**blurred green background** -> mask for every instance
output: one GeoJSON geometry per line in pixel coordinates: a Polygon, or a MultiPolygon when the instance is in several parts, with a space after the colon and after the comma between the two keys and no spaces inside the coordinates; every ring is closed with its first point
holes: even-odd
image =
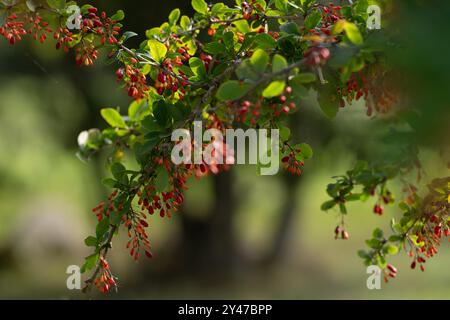
{"type": "MultiPolygon", "coordinates": [[[[84,238],[93,232],[96,220],[90,209],[98,203],[107,192],[99,181],[106,173],[103,154],[86,165],[76,158],[76,137],[80,131],[94,127],[105,128],[98,111],[102,108],[120,106],[125,110],[130,102],[126,94],[116,85],[113,66],[98,64],[91,68],[77,68],[72,58],[54,50],[53,44],[41,45],[27,40],[13,47],[0,40],[0,298],[118,298],[159,299],[179,298],[326,299],[364,299],[409,298],[450,299],[449,244],[444,243],[437,257],[427,262],[425,273],[409,270],[409,259],[404,253],[391,260],[399,269],[398,277],[378,290],[367,290],[365,268],[356,253],[377,225],[388,231],[390,219],[400,214],[396,207],[389,207],[382,218],[371,213],[373,201],[350,206],[347,222],[351,238],[347,241],[335,241],[333,231],[338,221],[338,213],[320,211],[320,204],[327,199],[325,188],[332,176],[346,171],[359,159],[377,152],[371,148],[374,132],[381,129],[384,120],[367,118],[363,105],[356,104],[343,110],[334,121],[327,120],[320,112],[313,95],[305,100],[292,124],[299,141],[310,143],[315,150],[315,160],[307,162],[303,177],[290,177],[283,174],[272,177],[257,177],[255,167],[237,166],[230,172],[190,183],[185,207],[170,220],[151,217],[150,234],[155,253],[154,258],[136,263],[128,256],[123,235],[115,240],[110,264],[121,280],[119,294],[88,296],[66,289],[66,266],[81,263],[90,250],[83,245],[84,238]]],[[[448,131],[448,104],[448,62],[425,57],[422,45],[416,45],[408,58],[400,57],[401,65],[411,76],[411,83],[422,88],[415,102],[430,105],[428,121],[423,123],[424,132],[429,132],[438,117],[442,124],[435,128],[439,136],[448,131]]],[[[105,1],[89,1],[111,13],[122,7],[128,15],[124,25],[140,34],[141,41],[146,29],[164,22],[173,8],[180,7],[183,14],[191,14],[190,1],[105,1]]],[[[430,46],[442,31],[422,21],[445,21],[448,4],[439,9],[430,4],[427,11],[420,11],[418,6],[400,7],[401,19],[395,28],[403,28],[405,39],[421,41],[430,46]],[[419,29],[416,13],[428,30],[419,29]]],[[[432,146],[421,153],[428,179],[448,174],[448,169],[432,146]]],[[[430,49],[446,55],[448,43],[430,49]]]]}

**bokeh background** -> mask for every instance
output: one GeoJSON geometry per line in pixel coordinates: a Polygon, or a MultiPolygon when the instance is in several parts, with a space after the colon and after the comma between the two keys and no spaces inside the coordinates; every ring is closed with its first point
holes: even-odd
{"type": "MultiPolygon", "coordinates": [[[[116,85],[113,67],[99,63],[91,68],[77,68],[71,56],[55,51],[53,44],[41,45],[28,40],[12,47],[0,40],[0,298],[80,299],[104,298],[171,299],[179,298],[276,299],[405,299],[409,298],[450,299],[450,246],[444,243],[438,256],[427,263],[425,273],[409,270],[409,259],[403,254],[391,260],[399,269],[398,278],[376,291],[366,289],[366,270],[356,253],[377,225],[389,231],[389,220],[401,214],[396,207],[389,207],[382,219],[371,213],[372,203],[350,205],[347,222],[351,238],[347,241],[335,241],[333,232],[338,220],[337,213],[320,211],[320,204],[327,199],[325,188],[332,176],[346,171],[359,159],[375,154],[374,133],[383,130],[383,119],[366,117],[364,106],[356,104],[344,109],[333,122],[321,114],[312,92],[310,99],[305,99],[291,125],[298,140],[310,143],[315,151],[314,160],[307,163],[304,176],[298,178],[282,174],[272,177],[257,176],[255,166],[238,166],[220,176],[191,181],[185,207],[170,220],[151,217],[150,233],[154,248],[154,258],[136,263],[128,256],[123,235],[115,240],[111,262],[112,268],[120,277],[120,293],[104,296],[95,294],[88,296],[66,289],[66,267],[80,263],[90,250],[83,245],[84,238],[93,232],[96,221],[90,210],[108,193],[99,181],[106,173],[103,154],[86,164],[76,158],[76,137],[80,131],[94,127],[106,128],[99,114],[100,108],[120,106],[125,111],[130,101],[126,94],[116,85]]],[[[426,117],[419,127],[426,146],[421,154],[427,174],[425,179],[448,174],[448,168],[431,141],[444,140],[448,131],[449,65],[443,58],[449,56],[449,42],[442,39],[449,27],[446,23],[450,5],[434,1],[428,1],[425,8],[413,0],[406,6],[399,0],[399,17],[395,26],[414,48],[406,57],[392,53],[408,76],[416,97],[412,103],[423,104],[426,117]]],[[[180,7],[183,14],[192,14],[189,1],[107,0],[89,2],[112,13],[121,7],[126,13],[125,27],[140,34],[141,41],[146,29],[161,24],[173,8],[180,7]]]]}

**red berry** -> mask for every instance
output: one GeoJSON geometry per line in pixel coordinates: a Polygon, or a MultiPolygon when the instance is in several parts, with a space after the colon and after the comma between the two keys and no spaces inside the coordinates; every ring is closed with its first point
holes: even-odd
{"type": "Polygon", "coordinates": [[[208,31],[208,35],[210,36],[214,36],[216,32],[216,29],[212,28],[209,28],[208,31]]]}
{"type": "Polygon", "coordinates": [[[165,74],[161,72],[161,73],[158,74],[158,81],[164,84],[165,83],[167,79],[165,74]]]}
{"type": "Polygon", "coordinates": [[[387,268],[393,273],[397,273],[397,270],[393,265],[389,264],[388,263],[387,268]]]}

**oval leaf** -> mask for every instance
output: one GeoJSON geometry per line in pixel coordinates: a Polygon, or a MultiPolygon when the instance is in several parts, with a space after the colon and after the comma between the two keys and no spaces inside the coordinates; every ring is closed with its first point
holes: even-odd
{"type": "Polygon", "coordinates": [[[101,110],[101,114],[104,119],[110,126],[118,128],[126,128],[126,124],[122,117],[117,110],[110,108],[106,108],[101,110]]]}
{"type": "Polygon", "coordinates": [[[285,82],[283,81],[274,81],[268,85],[264,90],[262,94],[264,98],[272,98],[278,96],[282,94],[285,88],[285,82]]]}

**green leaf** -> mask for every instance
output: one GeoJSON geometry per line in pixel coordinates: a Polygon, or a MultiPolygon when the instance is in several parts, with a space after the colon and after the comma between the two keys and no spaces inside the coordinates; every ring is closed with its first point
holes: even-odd
{"type": "Polygon", "coordinates": [[[294,22],[289,22],[280,26],[280,30],[288,34],[299,35],[300,35],[299,29],[297,24],[294,22]]]}
{"type": "Polygon", "coordinates": [[[391,236],[390,236],[388,240],[391,242],[395,242],[400,241],[403,239],[402,236],[398,235],[393,235],[391,236]]]}
{"type": "Polygon", "coordinates": [[[377,249],[380,247],[381,243],[379,240],[375,239],[369,239],[371,240],[366,240],[366,243],[370,248],[377,249]]]}
{"type": "Polygon", "coordinates": [[[108,124],[113,127],[118,128],[125,128],[127,127],[125,122],[122,117],[117,110],[116,110],[112,108],[103,108],[105,109],[101,109],[101,115],[108,124]]]}
{"type": "Polygon", "coordinates": [[[239,79],[247,81],[252,80],[250,81],[255,81],[259,79],[259,75],[252,67],[249,60],[244,60],[237,68],[236,70],[236,74],[239,79]]]}
{"type": "Polygon", "coordinates": [[[193,73],[198,76],[200,80],[204,79],[207,77],[207,73],[206,68],[203,62],[200,58],[194,57],[189,60],[189,64],[193,73]]]}
{"type": "Polygon", "coordinates": [[[321,205],[321,209],[322,211],[326,211],[332,208],[336,205],[336,202],[334,200],[330,200],[325,202],[321,205]]]}
{"type": "Polygon", "coordinates": [[[157,175],[155,179],[155,187],[157,191],[162,192],[166,191],[168,189],[169,185],[169,176],[167,171],[162,167],[158,167],[157,171],[157,175]]]}
{"type": "Polygon", "coordinates": [[[370,255],[365,251],[363,250],[359,250],[358,252],[358,256],[364,259],[370,259],[370,255]]]}
{"type": "Polygon", "coordinates": [[[278,81],[278,80],[270,83],[264,90],[262,94],[264,98],[272,98],[278,96],[282,94],[285,88],[285,84],[286,85],[284,81],[278,81]]]}
{"type": "Polygon", "coordinates": [[[299,81],[295,77],[291,79],[290,78],[289,83],[293,90],[293,95],[297,98],[299,99],[306,98],[309,96],[309,92],[307,88],[299,81]]]}
{"type": "Polygon", "coordinates": [[[341,214],[347,214],[347,209],[344,203],[340,203],[339,206],[339,207],[341,214]]]}
{"type": "Polygon", "coordinates": [[[307,16],[304,23],[305,29],[307,31],[308,31],[315,28],[320,22],[322,20],[322,16],[321,12],[317,11],[316,11],[307,16]]]}
{"type": "Polygon", "coordinates": [[[251,29],[247,20],[238,20],[233,23],[236,27],[238,31],[244,34],[250,33],[251,29]]]}
{"type": "Polygon", "coordinates": [[[111,172],[115,179],[120,180],[121,180],[126,171],[126,168],[120,163],[116,162],[112,164],[111,168],[111,172]]]}
{"type": "Polygon", "coordinates": [[[257,34],[254,38],[254,44],[255,42],[257,48],[264,49],[268,49],[273,48],[277,46],[277,43],[275,39],[269,35],[265,33],[260,33],[262,34],[257,34]]]}
{"type": "Polygon", "coordinates": [[[55,9],[64,9],[66,4],[66,0],[47,0],[48,5],[52,8],[55,9]]]}
{"type": "Polygon", "coordinates": [[[168,19],[170,25],[176,25],[179,19],[181,14],[180,9],[176,8],[169,14],[169,18],[168,19]]]}
{"type": "Polygon", "coordinates": [[[409,207],[405,202],[400,202],[398,205],[400,209],[404,212],[408,212],[410,208],[409,207]]]}
{"type": "Polygon", "coordinates": [[[130,118],[131,121],[138,121],[149,112],[149,109],[146,101],[145,100],[142,100],[138,101],[133,101],[130,105],[128,110],[128,114],[130,118]]]}
{"type": "Polygon", "coordinates": [[[291,136],[291,131],[288,127],[282,126],[279,128],[280,132],[280,137],[282,142],[286,142],[290,140],[291,136]]]}
{"type": "Polygon", "coordinates": [[[96,229],[96,236],[99,241],[102,241],[104,235],[105,235],[109,228],[109,223],[108,219],[103,219],[97,224],[96,229]]]}
{"type": "Polygon", "coordinates": [[[190,23],[190,18],[187,16],[182,16],[180,21],[180,25],[183,30],[188,30],[189,27],[191,22],[190,23]]]}
{"type": "Polygon", "coordinates": [[[239,81],[234,80],[230,80],[222,84],[219,88],[216,95],[217,98],[222,101],[229,100],[236,100],[243,97],[246,94],[250,87],[248,84],[244,84],[239,82],[239,81]]]}
{"type": "Polygon", "coordinates": [[[353,23],[347,22],[345,25],[345,31],[347,36],[352,43],[356,45],[359,45],[363,43],[363,38],[357,26],[353,23]]]}
{"type": "Polygon", "coordinates": [[[87,237],[84,241],[86,245],[87,246],[92,247],[96,247],[98,242],[97,240],[98,239],[92,236],[88,236],[90,237],[87,237]]]}
{"type": "Polygon", "coordinates": [[[205,1],[203,0],[192,0],[191,4],[192,4],[193,9],[199,13],[204,14],[206,14],[208,11],[208,7],[205,1]]]}
{"type": "Polygon", "coordinates": [[[321,109],[327,117],[331,119],[335,118],[338,112],[339,108],[339,102],[338,97],[335,91],[332,87],[333,86],[329,86],[323,90],[319,91],[318,96],[318,102],[320,106],[321,109]]]}
{"type": "Polygon", "coordinates": [[[121,38],[122,43],[123,42],[133,37],[139,36],[138,35],[138,34],[134,32],[130,31],[126,31],[128,32],[124,32],[121,38]]]}
{"type": "Polygon", "coordinates": [[[224,3],[216,3],[212,6],[211,11],[211,12],[213,15],[217,15],[219,14],[224,12],[222,11],[229,9],[224,3]]]}
{"type": "Polygon", "coordinates": [[[302,143],[298,145],[300,148],[301,152],[305,159],[309,159],[313,157],[313,150],[310,145],[305,143],[302,143]]]}
{"type": "Polygon", "coordinates": [[[219,54],[226,52],[226,48],[224,44],[217,42],[210,42],[212,43],[207,43],[204,47],[204,51],[208,53],[216,55],[219,54]]]}
{"type": "Polygon", "coordinates": [[[102,184],[105,186],[112,188],[115,188],[117,184],[117,181],[113,179],[109,178],[106,178],[102,180],[102,184]]]}
{"type": "Polygon", "coordinates": [[[252,67],[257,71],[261,73],[263,73],[266,69],[269,62],[270,57],[269,56],[265,51],[261,49],[257,49],[253,54],[250,60],[252,67]]]}
{"type": "Polygon", "coordinates": [[[362,196],[362,194],[358,193],[353,193],[355,194],[350,194],[346,196],[345,197],[345,201],[349,202],[350,201],[357,201],[361,200],[362,196]]]}
{"type": "Polygon", "coordinates": [[[150,53],[153,58],[156,62],[162,62],[165,57],[167,53],[167,47],[162,43],[156,40],[149,40],[148,42],[148,46],[150,50],[150,53]]]}
{"type": "Polygon", "coordinates": [[[275,54],[273,58],[272,65],[272,70],[273,72],[277,72],[286,68],[287,68],[288,64],[285,58],[282,56],[278,54],[275,54]]]}
{"type": "Polygon", "coordinates": [[[384,249],[385,253],[392,255],[396,255],[398,253],[399,249],[397,246],[393,245],[387,245],[384,249]]]}
{"type": "Polygon", "coordinates": [[[372,234],[374,238],[381,239],[382,239],[384,234],[382,230],[380,228],[376,228],[373,232],[373,234],[372,234]]]}
{"type": "Polygon", "coordinates": [[[234,33],[230,31],[231,32],[228,32],[224,33],[223,38],[223,42],[227,49],[231,50],[234,49],[234,43],[235,45],[234,37],[234,33]]]}
{"type": "Polygon", "coordinates": [[[168,123],[170,119],[170,116],[167,103],[163,100],[156,101],[153,107],[153,114],[156,120],[158,125],[164,128],[168,123]]]}
{"type": "Polygon", "coordinates": [[[287,4],[288,0],[275,0],[274,3],[275,1],[275,6],[278,10],[282,11],[286,11],[287,9],[287,4]]]}
{"type": "Polygon", "coordinates": [[[418,248],[420,248],[424,246],[425,245],[424,241],[418,242],[418,236],[416,235],[409,235],[409,237],[418,248]]]}
{"type": "Polygon", "coordinates": [[[298,81],[298,83],[304,84],[314,82],[316,81],[316,76],[314,73],[308,72],[304,72],[306,73],[301,73],[295,76],[294,78],[295,80],[293,81],[298,81]]]}
{"type": "Polygon", "coordinates": [[[82,268],[82,272],[88,271],[94,268],[99,258],[99,253],[95,253],[85,258],[85,262],[82,268]]]}
{"type": "Polygon", "coordinates": [[[118,10],[111,18],[111,20],[116,21],[121,21],[125,18],[125,14],[123,10],[118,10]]]}

